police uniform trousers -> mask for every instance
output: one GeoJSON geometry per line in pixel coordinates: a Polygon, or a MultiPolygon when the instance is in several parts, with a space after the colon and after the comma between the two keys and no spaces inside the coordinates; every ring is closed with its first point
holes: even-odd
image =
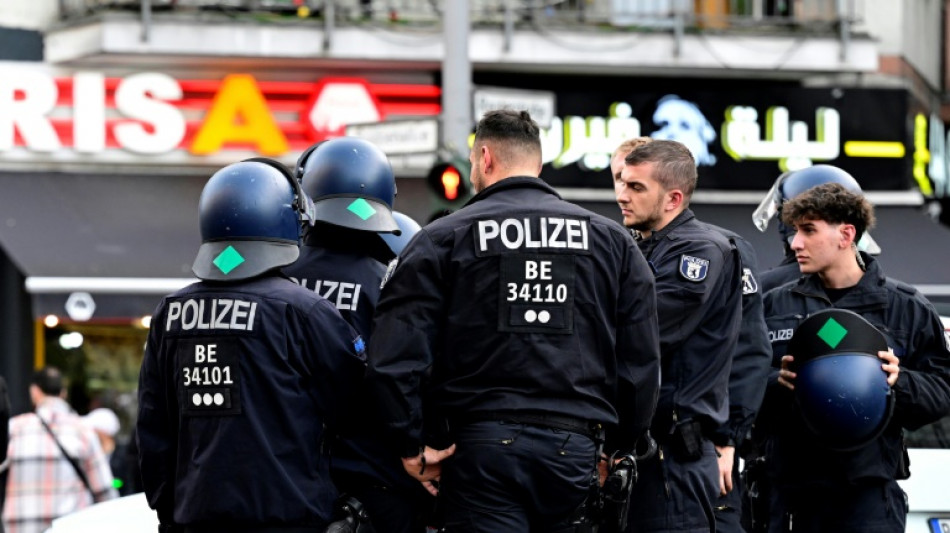
{"type": "Polygon", "coordinates": [[[449,533],[550,532],[574,532],[573,524],[585,511],[585,504],[597,480],[597,446],[591,436],[559,429],[504,421],[477,421],[452,429],[457,452],[443,464],[439,498],[444,514],[445,531],[449,533]]]}
{"type": "Polygon", "coordinates": [[[745,498],[745,493],[742,479],[740,474],[738,453],[736,454],[732,471],[732,478],[733,486],[732,490],[723,496],[719,496],[715,503],[714,509],[716,522],[716,531],[719,533],[746,533],[742,523],[743,509],[745,498]]]}
{"type": "Polygon", "coordinates": [[[815,485],[794,489],[772,486],[769,533],[801,532],[808,533],[904,533],[908,507],[906,495],[895,480],[867,480],[855,484],[815,485]]]}
{"type": "Polygon", "coordinates": [[[707,533],[716,531],[713,507],[719,493],[719,477],[718,460],[713,442],[703,438],[701,458],[691,461],[682,460],[669,444],[661,443],[656,455],[638,464],[639,476],[633,491],[626,533],[665,532],[690,533],[707,533]]]}
{"type": "Polygon", "coordinates": [[[349,478],[335,482],[340,492],[356,498],[363,506],[376,533],[424,533],[436,501],[418,483],[412,488],[386,485],[376,480],[363,477],[358,477],[351,474],[349,478]]]}

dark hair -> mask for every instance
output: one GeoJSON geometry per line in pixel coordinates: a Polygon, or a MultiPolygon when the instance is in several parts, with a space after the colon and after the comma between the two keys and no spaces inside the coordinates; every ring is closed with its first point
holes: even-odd
{"type": "Polygon", "coordinates": [[[515,154],[527,154],[540,156],[541,148],[539,127],[527,111],[516,111],[508,109],[501,109],[486,112],[476,127],[475,144],[487,141],[505,141],[495,147],[496,151],[503,150],[500,154],[505,160],[510,161],[516,158],[515,154]]]}
{"type": "Polygon", "coordinates": [[[631,151],[625,158],[625,165],[638,165],[648,163],[656,163],[653,177],[665,190],[680,189],[686,198],[690,198],[695,189],[698,177],[695,160],[689,150],[684,144],[672,140],[654,139],[653,141],[644,143],[631,151]]]}
{"type": "Polygon", "coordinates": [[[863,195],[853,192],[838,183],[825,183],[811,188],[783,204],[781,212],[782,222],[789,226],[808,220],[820,220],[832,224],[851,224],[856,228],[855,243],[859,240],[867,230],[873,228],[876,222],[873,206],[867,201],[863,195]]]}
{"type": "Polygon", "coordinates": [[[58,368],[47,366],[35,372],[32,377],[31,384],[36,385],[46,396],[59,396],[62,392],[64,388],[64,383],[62,375],[58,368]]]}

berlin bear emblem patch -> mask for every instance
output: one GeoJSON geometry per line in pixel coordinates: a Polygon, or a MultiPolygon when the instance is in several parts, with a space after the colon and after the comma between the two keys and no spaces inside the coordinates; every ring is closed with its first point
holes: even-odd
{"type": "Polygon", "coordinates": [[[679,270],[680,274],[686,279],[693,282],[702,282],[706,277],[708,272],[709,260],[701,258],[686,255],[682,255],[679,270]]]}
{"type": "Polygon", "coordinates": [[[751,269],[747,268],[743,268],[742,285],[743,289],[742,291],[743,295],[753,294],[758,292],[758,286],[751,269]]]}

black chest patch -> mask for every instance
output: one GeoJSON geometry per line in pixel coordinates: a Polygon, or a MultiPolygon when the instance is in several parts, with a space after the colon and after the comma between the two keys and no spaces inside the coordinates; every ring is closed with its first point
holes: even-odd
{"type": "Polygon", "coordinates": [[[227,416],[241,414],[241,379],[239,346],[235,339],[203,339],[201,340],[183,340],[178,344],[179,378],[178,390],[180,395],[179,402],[184,416],[227,416]]]}
{"type": "Polygon", "coordinates": [[[569,334],[573,332],[573,319],[575,280],[575,257],[571,255],[519,254],[501,255],[500,262],[499,331],[512,332],[569,334]]]}

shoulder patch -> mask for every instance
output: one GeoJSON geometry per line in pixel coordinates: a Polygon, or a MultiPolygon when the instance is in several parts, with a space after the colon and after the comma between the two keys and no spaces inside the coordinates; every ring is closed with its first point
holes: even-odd
{"type": "Polygon", "coordinates": [[[704,280],[708,274],[709,260],[693,256],[689,256],[684,254],[681,258],[679,269],[680,275],[686,279],[693,282],[700,282],[704,280]]]}
{"type": "Polygon", "coordinates": [[[753,294],[758,292],[758,285],[756,280],[750,268],[743,268],[742,283],[742,291],[743,295],[753,294]]]}
{"type": "Polygon", "coordinates": [[[398,255],[396,258],[392,259],[388,265],[387,269],[382,278],[380,284],[380,289],[382,289],[391,277],[398,264],[399,259],[398,255]]]}
{"type": "Polygon", "coordinates": [[[366,345],[364,341],[361,336],[357,336],[352,342],[354,350],[361,358],[365,356],[366,345]]]}

